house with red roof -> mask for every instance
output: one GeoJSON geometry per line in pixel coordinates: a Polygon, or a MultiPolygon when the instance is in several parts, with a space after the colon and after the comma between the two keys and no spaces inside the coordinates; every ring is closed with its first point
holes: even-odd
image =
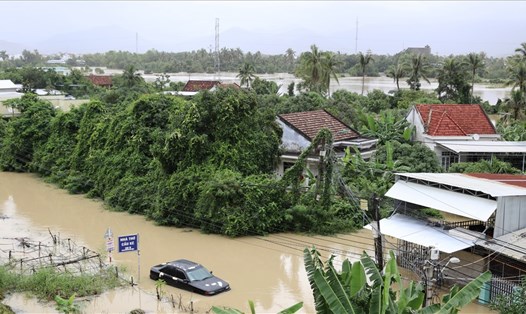
{"type": "Polygon", "coordinates": [[[189,80],[184,86],[182,91],[185,92],[197,92],[206,90],[210,90],[216,86],[221,84],[221,82],[220,81],[212,80],[189,80]]]}
{"type": "Polygon", "coordinates": [[[89,74],[91,75],[87,76],[88,80],[93,84],[97,86],[109,88],[111,88],[113,84],[111,75],[97,75],[89,74]]]}
{"type": "MultiPolygon", "coordinates": [[[[356,148],[360,153],[364,159],[369,159],[375,151],[376,147],[377,139],[369,138],[362,136],[355,130],[325,110],[317,110],[313,111],[288,113],[278,115],[277,122],[283,130],[282,141],[281,147],[283,152],[280,158],[280,162],[275,172],[281,177],[284,172],[294,164],[302,152],[309,147],[315,137],[322,128],[326,128],[331,131],[333,138],[333,147],[337,156],[340,157],[344,156],[346,148],[356,148]]],[[[319,157],[319,151],[318,155],[312,154],[307,160],[307,168],[316,176],[318,172],[319,157]]],[[[354,153],[354,149],[350,150],[354,153]]]]}
{"type": "Polygon", "coordinates": [[[480,105],[476,104],[418,104],[412,108],[406,118],[416,128],[412,139],[426,145],[435,152],[443,167],[447,170],[452,163],[463,162],[476,162],[483,159],[490,159],[494,157],[510,163],[521,171],[526,171],[526,142],[511,142],[501,141],[501,136],[497,132],[494,125],[480,105]]]}

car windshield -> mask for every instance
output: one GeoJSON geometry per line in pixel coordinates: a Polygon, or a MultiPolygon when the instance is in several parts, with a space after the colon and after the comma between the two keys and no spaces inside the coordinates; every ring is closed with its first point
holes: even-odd
{"type": "Polygon", "coordinates": [[[198,281],[203,280],[207,278],[212,277],[212,275],[207,269],[203,267],[201,267],[194,269],[190,270],[187,272],[188,278],[191,281],[198,281]]]}

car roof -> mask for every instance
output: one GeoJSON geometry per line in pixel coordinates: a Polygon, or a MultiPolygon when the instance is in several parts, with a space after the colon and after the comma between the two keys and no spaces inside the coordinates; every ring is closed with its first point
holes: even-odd
{"type": "Polygon", "coordinates": [[[203,267],[199,264],[185,259],[178,259],[180,260],[175,260],[168,263],[169,264],[181,269],[186,270],[195,269],[193,268],[203,267]]]}

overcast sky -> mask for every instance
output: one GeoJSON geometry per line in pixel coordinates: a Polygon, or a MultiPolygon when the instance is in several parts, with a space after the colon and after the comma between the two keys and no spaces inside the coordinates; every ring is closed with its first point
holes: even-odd
{"type": "MultiPolygon", "coordinates": [[[[441,55],[460,54],[483,51],[490,55],[499,57],[512,54],[521,43],[526,41],[526,1],[158,1],[0,1],[0,40],[33,45],[57,35],[89,30],[98,27],[118,27],[134,33],[152,45],[161,42],[190,41],[194,38],[209,38],[198,48],[207,48],[214,43],[215,19],[220,18],[220,46],[230,48],[227,42],[221,42],[221,34],[232,30],[271,34],[293,31],[299,34],[312,34],[304,39],[306,49],[311,44],[318,44],[322,50],[338,50],[344,53],[369,50],[378,54],[394,54],[407,47],[422,47],[430,44],[433,53],[441,55]],[[358,40],[356,45],[356,23],[358,19],[358,40]]],[[[284,53],[287,42],[278,42],[272,47],[263,45],[258,49],[263,52],[284,53]]],[[[146,50],[159,47],[142,47],[146,50]]]]}

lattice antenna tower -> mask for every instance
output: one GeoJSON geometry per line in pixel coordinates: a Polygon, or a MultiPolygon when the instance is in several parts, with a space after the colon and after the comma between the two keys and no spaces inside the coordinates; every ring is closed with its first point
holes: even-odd
{"type": "Polygon", "coordinates": [[[214,74],[215,80],[220,80],[220,63],[219,52],[220,54],[219,47],[219,18],[216,18],[215,23],[215,53],[214,60],[215,76],[214,74]]]}

